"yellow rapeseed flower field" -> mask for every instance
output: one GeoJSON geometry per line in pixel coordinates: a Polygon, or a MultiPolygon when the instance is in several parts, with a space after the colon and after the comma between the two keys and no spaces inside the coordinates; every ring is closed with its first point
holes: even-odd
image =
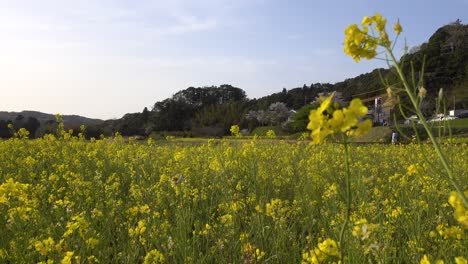
{"type": "MultiPolygon", "coordinates": [[[[302,263],[369,263],[418,263],[422,260],[440,260],[450,263],[468,257],[465,214],[466,209],[454,193],[443,172],[431,145],[420,144],[398,145],[349,145],[352,199],[350,223],[342,248],[337,242],[345,216],[343,146],[339,144],[312,145],[304,142],[291,144],[278,140],[278,144],[261,141],[211,140],[204,144],[181,145],[168,142],[124,142],[121,137],[90,141],[64,134],[59,137],[47,136],[43,139],[29,140],[20,137],[0,142],[0,263],[302,263]]],[[[443,145],[453,170],[466,185],[468,181],[468,144],[443,145]]]]}

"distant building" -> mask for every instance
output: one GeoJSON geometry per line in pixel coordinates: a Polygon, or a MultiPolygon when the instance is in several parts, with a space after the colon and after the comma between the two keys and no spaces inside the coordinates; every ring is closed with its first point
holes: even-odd
{"type": "Polygon", "coordinates": [[[292,109],[288,111],[288,117],[286,122],[291,122],[293,121],[293,117],[295,113],[296,114],[298,112],[293,109],[292,109]]]}
{"type": "Polygon", "coordinates": [[[459,115],[464,115],[468,114],[468,110],[462,109],[457,109],[455,110],[450,110],[449,112],[449,116],[456,117],[461,116],[459,115]]]}
{"type": "Polygon", "coordinates": [[[393,124],[393,116],[394,110],[396,103],[395,99],[389,98],[387,94],[382,94],[367,98],[362,99],[363,104],[367,106],[369,110],[367,116],[372,119],[374,123],[390,125],[393,124]]]}

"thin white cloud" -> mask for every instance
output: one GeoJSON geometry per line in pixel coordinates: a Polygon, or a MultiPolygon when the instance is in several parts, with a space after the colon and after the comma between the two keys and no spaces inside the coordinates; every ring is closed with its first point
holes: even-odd
{"type": "Polygon", "coordinates": [[[200,19],[192,15],[182,14],[178,13],[173,15],[176,19],[177,23],[174,25],[163,30],[161,33],[174,34],[182,34],[202,31],[214,29],[218,24],[217,20],[213,18],[200,19]]]}
{"type": "Polygon", "coordinates": [[[182,5],[169,5],[162,2],[150,5],[151,1],[136,2],[131,5],[127,3],[86,1],[63,1],[45,0],[43,1],[21,1],[9,6],[0,3],[0,31],[22,33],[31,35],[37,33],[59,33],[58,37],[68,34],[74,34],[89,35],[93,33],[108,35],[112,35],[117,38],[124,34],[163,36],[170,35],[178,35],[215,29],[219,24],[218,19],[210,13],[195,14],[182,5]]]}

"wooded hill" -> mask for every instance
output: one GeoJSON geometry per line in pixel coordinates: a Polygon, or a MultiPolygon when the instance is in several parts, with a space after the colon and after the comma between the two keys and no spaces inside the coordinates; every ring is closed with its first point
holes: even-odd
{"type": "MultiPolygon", "coordinates": [[[[424,60],[425,60],[424,77],[424,86],[428,91],[428,98],[436,96],[440,88],[444,89],[445,95],[449,102],[453,105],[453,98],[455,95],[455,101],[458,107],[468,108],[468,25],[463,24],[459,20],[448,25],[441,27],[429,38],[428,42],[422,44],[411,48],[400,60],[406,75],[411,81],[411,62],[415,71],[416,78],[419,79],[424,60]]],[[[352,97],[366,98],[385,93],[385,87],[383,87],[380,76],[389,79],[391,84],[402,87],[396,74],[392,69],[375,69],[374,71],[334,84],[333,89],[342,92],[344,97],[349,100],[352,97]]]]}
{"type": "MultiPolygon", "coordinates": [[[[48,133],[54,133],[57,127],[58,123],[54,115],[36,111],[30,111],[12,112],[0,111],[0,138],[8,138],[13,135],[13,131],[7,127],[11,123],[16,131],[21,128],[26,128],[30,133],[30,137],[33,138],[40,137],[48,133]]],[[[63,115],[61,117],[66,129],[71,129],[78,130],[81,125],[84,125],[90,127],[97,127],[104,121],[99,119],[92,119],[77,115],[63,115]]]]}
{"type": "MultiPolygon", "coordinates": [[[[26,118],[31,117],[37,119],[40,123],[44,123],[50,120],[55,120],[55,115],[36,111],[30,111],[12,112],[0,111],[0,120],[15,120],[18,116],[22,116],[26,118]]],[[[103,120],[89,118],[77,115],[61,115],[65,126],[70,127],[78,127],[81,125],[94,125],[99,124],[103,122],[103,120]]]]}

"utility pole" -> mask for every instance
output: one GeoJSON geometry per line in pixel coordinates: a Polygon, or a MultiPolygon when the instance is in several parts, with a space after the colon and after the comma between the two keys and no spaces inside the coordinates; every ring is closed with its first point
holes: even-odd
{"type": "Polygon", "coordinates": [[[453,110],[455,114],[455,96],[453,96],[453,110]]]}

